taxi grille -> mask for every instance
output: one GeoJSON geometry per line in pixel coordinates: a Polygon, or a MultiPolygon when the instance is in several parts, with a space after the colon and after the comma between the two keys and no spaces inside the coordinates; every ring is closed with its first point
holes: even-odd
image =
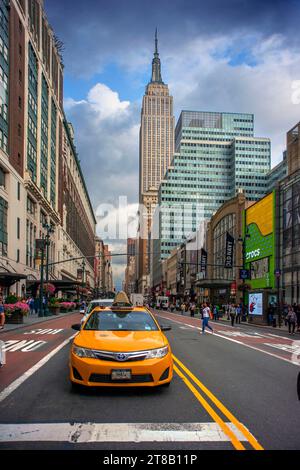
{"type": "Polygon", "coordinates": [[[113,380],[111,379],[111,375],[103,374],[91,374],[90,379],[89,377],[89,382],[96,383],[141,383],[154,382],[153,378],[151,374],[137,375],[132,375],[132,378],[128,380],[113,380]]]}
{"type": "Polygon", "coordinates": [[[103,361],[118,362],[128,362],[141,361],[146,359],[148,352],[149,351],[142,351],[127,353],[122,353],[120,354],[124,354],[124,358],[126,355],[126,358],[120,360],[119,355],[120,353],[104,351],[97,351],[93,350],[94,354],[96,358],[103,361]]]}

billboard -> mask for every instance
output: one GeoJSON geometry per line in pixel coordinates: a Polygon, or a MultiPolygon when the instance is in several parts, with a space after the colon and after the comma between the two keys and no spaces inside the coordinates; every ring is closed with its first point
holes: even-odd
{"type": "Polygon", "coordinates": [[[245,219],[244,236],[247,234],[245,238],[245,268],[250,270],[250,284],[252,289],[271,288],[275,288],[275,278],[274,274],[275,264],[275,192],[272,192],[245,210],[245,219]]]}
{"type": "Polygon", "coordinates": [[[249,315],[263,315],[263,294],[261,293],[249,293],[249,304],[248,311],[249,315]]]}

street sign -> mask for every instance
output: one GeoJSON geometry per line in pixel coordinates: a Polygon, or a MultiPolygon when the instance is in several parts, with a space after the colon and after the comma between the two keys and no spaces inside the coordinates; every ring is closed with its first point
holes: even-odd
{"type": "Polygon", "coordinates": [[[250,279],[250,271],[247,269],[240,269],[240,274],[239,278],[242,280],[245,280],[250,279]]]}

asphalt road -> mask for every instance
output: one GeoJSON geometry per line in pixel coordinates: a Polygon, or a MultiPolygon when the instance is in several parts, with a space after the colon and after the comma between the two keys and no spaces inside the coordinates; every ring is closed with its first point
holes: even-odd
{"type": "Polygon", "coordinates": [[[36,350],[28,351],[20,349],[7,351],[7,363],[0,371],[0,449],[145,449],[149,450],[218,449],[300,449],[300,403],[297,396],[296,383],[299,366],[293,364],[291,349],[297,338],[286,338],[282,334],[273,336],[254,327],[231,327],[227,325],[215,325],[215,334],[200,335],[201,321],[162,312],[158,314],[160,324],[172,324],[172,330],[167,333],[173,351],[176,371],[170,388],[144,389],[138,388],[98,389],[76,392],[71,390],[68,378],[68,357],[70,346],[69,338],[76,333],[69,326],[78,321],[79,315],[47,322],[47,326],[35,324],[34,329],[11,332],[1,336],[1,340],[10,341],[11,348],[19,341],[29,340],[44,341],[36,350]],[[40,367],[29,376],[28,370],[39,363],[40,367]]]}

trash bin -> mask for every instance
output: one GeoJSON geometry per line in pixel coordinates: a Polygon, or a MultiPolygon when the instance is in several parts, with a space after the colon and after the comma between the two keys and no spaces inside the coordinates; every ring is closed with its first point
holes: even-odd
{"type": "Polygon", "coordinates": [[[277,322],[276,318],[273,318],[272,325],[273,327],[277,327],[277,322]]]}

